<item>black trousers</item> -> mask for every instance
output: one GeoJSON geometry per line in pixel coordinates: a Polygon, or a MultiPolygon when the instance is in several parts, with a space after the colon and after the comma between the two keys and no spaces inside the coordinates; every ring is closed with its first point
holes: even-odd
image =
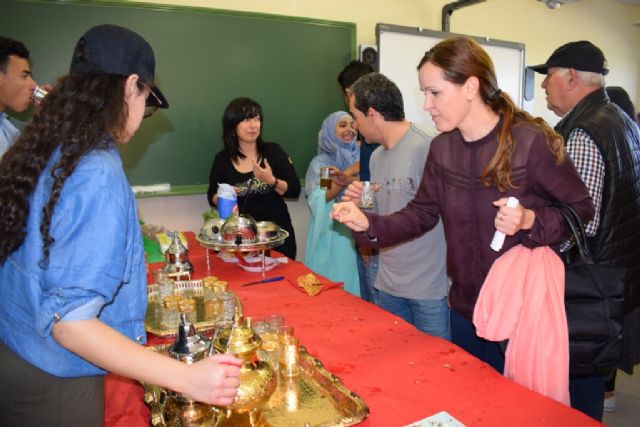
{"type": "Polygon", "coordinates": [[[603,405],[605,386],[605,381],[603,375],[593,374],[595,375],[570,375],[569,382],[569,387],[571,403],[572,407],[601,422],[603,417],[603,405]]]}
{"type": "Polygon", "coordinates": [[[24,427],[41,426],[56,427],[79,426],[104,426],[104,387],[103,376],[96,376],[72,378],[60,378],[45,372],[25,361],[0,342],[0,426],[24,427]]]}

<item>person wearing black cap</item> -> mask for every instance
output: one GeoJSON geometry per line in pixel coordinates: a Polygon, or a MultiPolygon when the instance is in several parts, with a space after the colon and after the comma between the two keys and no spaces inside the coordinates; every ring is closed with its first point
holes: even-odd
{"type": "MultiPolygon", "coordinates": [[[[637,120],[634,105],[625,89],[618,86],[607,86],[606,91],[610,101],[618,106],[633,120],[637,120]]],[[[605,377],[605,388],[604,411],[607,412],[616,412],[615,381],[616,383],[617,370],[613,370],[610,374],[605,377]]],[[[627,325],[627,330],[635,330],[629,322],[627,325]]],[[[630,352],[626,353],[627,354],[632,355],[633,348],[639,348],[637,347],[629,347],[630,352]]],[[[627,339],[626,342],[634,342],[633,340],[627,339]]],[[[626,370],[630,373],[632,371],[626,370]]]]}
{"type": "Polygon", "coordinates": [[[233,402],[239,385],[239,360],[227,355],[214,357],[189,365],[148,350],[139,345],[145,342],[146,275],[141,232],[137,216],[136,201],[124,172],[117,146],[128,142],[138,128],[147,109],[167,108],[167,100],[154,83],[155,61],[152,47],[138,34],[119,26],[101,25],[90,29],[80,38],[73,53],[69,74],[58,81],[16,143],[0,161],[0,376],[0,425],[23,426],[45,425],[92,426],[103,425],[103,376],[107,371],[173,389],[207,403],[223,405],[233,402]]]}
{"type": "MultiPolygon", "coordinates": [[[[545,91],[548,108],[562,118],[555,128],[564,137],[566,149],[591,194],[596,210],[596,216],[586,227],[589,248],[596,262],[609,263],[627,268],[625,299],[624,359],[621,366],[630,372],[640,360],[640,247],[637,243],[640,239],[640,158],[638,151],[640,136],[637,125],[619,108],[610,101],[605,91],[605,76],[609,71],[605,56],[599,48],[587,41],[578,41],[565,44],[554,51],[545,63],[530,68],[545,75],[542,86],[545,91]]],[[[599,374],[586,376],[571,376],[570,387],[572,406],[599,420],[603,418],[604,378],[599,374]]],[[[568,249],[568,244],[561,249],[568,249]]]]}

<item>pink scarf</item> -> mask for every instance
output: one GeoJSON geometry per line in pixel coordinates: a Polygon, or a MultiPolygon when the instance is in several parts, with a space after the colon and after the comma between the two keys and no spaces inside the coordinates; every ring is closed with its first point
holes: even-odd
{"type": "Polygon", "coordinates": [[[548,247],[539,247],[533,250],[517,245],[498,258],[494,263],[482,287],[475,307],[473,319],[478,336],[493,341],[510,340],[506,352],[504,376],[534,391],[568,405],[570,401],[568,388],[569,370],[568,331],[564,303],[564,265],[558,256],[548,247]]]}

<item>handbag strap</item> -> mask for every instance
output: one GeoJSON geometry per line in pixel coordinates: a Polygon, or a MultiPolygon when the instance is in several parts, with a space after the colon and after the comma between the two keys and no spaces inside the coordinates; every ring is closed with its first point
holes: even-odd
{"type": "Polygon", "coordinates": [[[557,207],[559,211],[569,226],[574,237],[575,243],[578,249],[579,258],[578,262],[582,264],[593,264],[592,257],[588,249],[587,241],[587,237],[582,219],[580,217],[572,206],[568,204],[560,203],[557,207]]]}

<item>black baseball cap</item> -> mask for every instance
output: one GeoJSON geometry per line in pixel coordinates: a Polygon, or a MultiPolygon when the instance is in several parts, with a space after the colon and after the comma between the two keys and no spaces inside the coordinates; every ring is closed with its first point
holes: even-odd
{"type": "Polygon", "coordinates": [[[590,42],[584,41],[571,42],[561,46],[554,51],[548,59],[546,63],[529,67],[539,73],[546,74],[548,69],[552,67],[571,68],[577,70],[598,73],[604,75],[609,74],[608,65],[605,57],[602,51],[590,42]]]}
{"type": "Polygon", "coordinates": [[[70,74],[95,73],[101,73],[128,76],[132,74],[137,74],[142,82],[148,85],[155,95],[147,97],[147,106],[154,106],[160,108],[168,108],[168,103],[165,97],[154,83],[155,61],[153,50],[146,40],[136,33],[126,28],[114,25],[100,25],[91,28],[80,38],[75,47],[70,67],[70,74]]]}

